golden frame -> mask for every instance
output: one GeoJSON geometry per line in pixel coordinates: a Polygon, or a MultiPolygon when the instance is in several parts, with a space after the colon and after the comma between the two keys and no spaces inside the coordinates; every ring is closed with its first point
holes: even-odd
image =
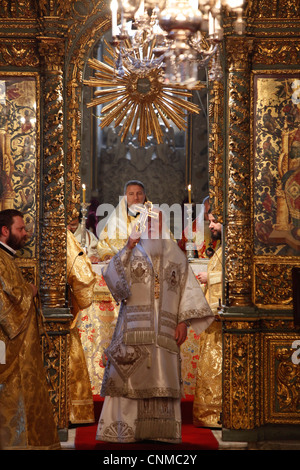
{"type": "Polygon", "coordinates": [[[293,423],[298,424],[299,420],[299,404],[295,398],[297,394],[297,384],[300,372],[299,365],[293,363],[292,356],[295,351],[292,347],[293,342],[299,339],[299,334],[295,333],[283,334],[274,334],[274,332],[263,335],[262,341],[263,359],[263,366],[265,371],[263,385],[264,423],[287,424],[293,423]]]}

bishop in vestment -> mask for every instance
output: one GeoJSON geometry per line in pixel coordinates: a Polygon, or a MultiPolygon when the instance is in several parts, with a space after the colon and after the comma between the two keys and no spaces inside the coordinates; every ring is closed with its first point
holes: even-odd
{"type": "Polygon", "coordinates": [[[180,347],[187,335],[187,322],[191,323],[195,332],[199,333],[208,327],[213,321],[214,317],[201,289],[189,265],[186,257],[166,231],[161,229],[161,216],[158,220],[150,219],[148,231],[138,240],[139,234],[133,233],[124,248],[115,255],[103,272],[104,278],[114,298],[121,304],[117,323],[110,346],[106,350],[107,362],[101,392],[105,399],[97,430],[97,440],[117,442],[133,442],[143,440],[157,440],[175,443],[181,442],[181,417],[180,404],[182,393],[180,347]]]}
{"type": "Polygon", "coordinates": [[[0,212],[0,339],[5,345],[5,356],[0,365],[0,448],[7,450],[56,450],[60,447],[52,404],[51,405],[42,358],[37,314],[34,303],[34,297],[37,292],[36,288],[25,280],[15,260],[15,251],[23,246],[26,239],[25,226],[21,212],[7,210],[12,214],[5,211],[0,212]]]}

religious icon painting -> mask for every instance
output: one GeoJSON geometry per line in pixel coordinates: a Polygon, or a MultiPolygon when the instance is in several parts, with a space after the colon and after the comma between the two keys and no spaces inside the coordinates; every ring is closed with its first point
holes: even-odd
{"type": "Polygon", "coordinates": [[[38,186],[37,170],[38,166],[37,159],[37,129],[39,121],[38,114],[37,84],[38,76],[34,74],[9,73],[9,74],[1,73],[0,78],[0,194],[0,210],[9,209],[18,209],[24,214],[24,219],[29,238],[20,255],[27,258],[32,258],[36,256],[36,233],[38,228],[37,217],[38,212],[37,207],[38,203],[36,195],[39,193],[38,186]]]}
{"type": "Polygon", "coordinates": [[[254,246],[256,255],[299,256],[300,250],[300,131],[299,127],[300,119],[300,83],[299,74],[262,73],[254,76],[254,98],[255,102],[254,119],[254,223],[255,231],[254,246]]]}

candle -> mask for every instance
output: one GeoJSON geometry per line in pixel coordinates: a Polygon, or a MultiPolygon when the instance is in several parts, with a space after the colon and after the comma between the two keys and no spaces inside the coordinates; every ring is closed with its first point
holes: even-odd
{"type": "Polygon", "coordinates": [[[86,187],[84,183],[82,186],[83,203],[87,202],[86,201],[86,196],[85,198],[86,194],[86,187]]]}
{"type": "Polygon", "coordinates": [[[110,6],[112,14],[112,37],[118,36],[117,35],[118,31],[117,22],[117,18],[118,4],[117,0],[112,0],[110,6]]]}
{"type": "Polygon", "coordinates": [[[189,0],[189,6],[192,8],[190,9],[197,10],[198,8],[198,0],[189,0]]]}
{"type": "Polygon", "coordinates": [[[188,187],[188,199],[190,205],[191,203],[191,184],[189,184],[188,187]]]}
{"type": "Polygon", "coordinates": [[[215,31],[215,26],[214,19],[211,13],[209,13],[209,36],[213,36],[215,31]]]}
{"type": "MultiPolygon", "coordinates": [[[[219,34],[220,36],[221,30],[221,26],[219,20],[218,14],[217,14],[214,19],[214,34],[216,35],[215,37],[216,39],[220,39],[219,34]]],[[[216,4],[216,7],[219,12],[221,8],[221,4],[220,0],[218,0],[216,4]]]]}

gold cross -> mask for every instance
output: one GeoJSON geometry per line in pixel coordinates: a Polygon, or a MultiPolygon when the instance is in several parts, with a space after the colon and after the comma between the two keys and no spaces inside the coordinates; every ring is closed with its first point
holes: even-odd
{"type": "Polygon", "coordinates": [[[153,205],[151,201],[146,201],[144,205],[138,204],[134,205],[133,208],[136,212],[140,212],[140,217],[137,226],[137,232],[141,232],[145,231],[147,218],[150,217],[157,219],[158,217],[158,213],[154,212],[153,213],[152,207],[153,209],[153,205]]]}

